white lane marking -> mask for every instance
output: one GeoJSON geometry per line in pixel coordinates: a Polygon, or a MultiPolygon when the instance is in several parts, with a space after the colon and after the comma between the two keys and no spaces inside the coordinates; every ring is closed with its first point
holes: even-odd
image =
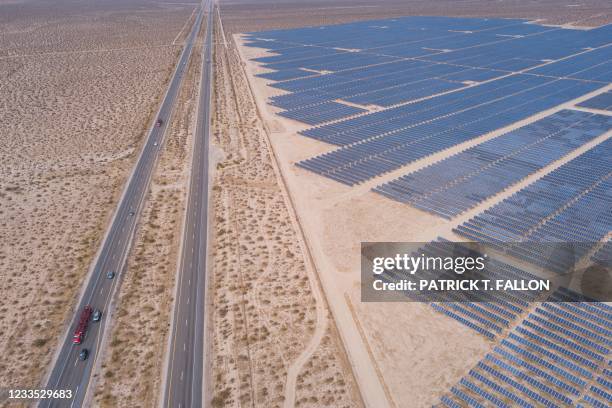
{"type": "Polygon", "coordinates": [[[186,351],[186,343],[184,343],[184,351],[186,351]]]}
{"type": "Polygon", "coordinates": [[[78,357],[75,361],[74,365],[76,368],[76,366],[78,362],[78,357]]]}
{"type": "Polygon", "coordinates": [[[188,325],[188,321],[186,318],[185,322],[186,326],[188,325]]]}
{"type": "Polygon", "coordinates": [[[187,304],[191,303],[190,302],[190,298],[187,299],[187,304]]]}
{"type": "MultiPolygon", "coordinates": [[[[74,395],[76,395],[74,396],[78,395],[79,386],[81,385],[77,385],[74,395]]],[[[73,398],[71,403],[70,406],[72,408],[73,404],[74,404],[75,398],[73,398]]]]}
{"type": "Polygon", "coordinates": [[[184,371],[182,371],[181,374],[181,382],[183,379],[184,375],[184,371]]]}

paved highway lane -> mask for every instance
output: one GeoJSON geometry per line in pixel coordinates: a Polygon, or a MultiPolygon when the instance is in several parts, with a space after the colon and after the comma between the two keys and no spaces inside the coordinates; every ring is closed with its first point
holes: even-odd
{"type": "Polygon", "coordinates": [[[202,407],[203,390],[204,326],[205,314],[204,305],[207,246],[209,141],[212,68],[213,4],[210,0],[207,5],[207,27],[203,49],[202,72],[200,95],[196,127],[190,187],[185,218],[185,224],[178,283],[174,307],[173,325],[170,340],[170,346],[167,364],[167,377],[163,400],[164,407],[175,408],[202,407]]]}
{"type": "Polygon", "coordinates": [[[152,172],[160,152],[159,147],[162,143],[168,120],[171,115],[176,99],[204,14],[203,6],[197,15],[172,77],[156,118],[163,118],[164,122],[159,128],[153,125],[121,198],[108,231],[86,283],[78,307],[75,311],[72,321],[62,343],[46,385],[46,389],[70,389],[73,393],[73,398],[64,400],[41,400],[38,407],[83,407],[93,368],[101,352],[100,345],[108,318],[107,314],[109,305],[122,276],[141,207],[147,192],[152,172]],[[99,323],[90,322],[84,341],[81,345],[72,345],[72,335],[78,323],[80,313],[87,304],[102,311],[102,319],[99,323]],[[89,358],[84,361],[79,361],[79,352],[85,348],[89,350],[89,358]],[[106,278],[109,271],[116,272],[113,279],[106,278]]]}

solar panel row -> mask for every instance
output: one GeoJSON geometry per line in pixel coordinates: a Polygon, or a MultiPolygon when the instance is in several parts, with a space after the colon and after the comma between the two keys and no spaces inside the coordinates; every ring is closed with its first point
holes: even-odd
{"type": "Polygon", "coordinates": [[[598,264],[604,266],[611,266],[612,252],[612,241],[608,241],[593,255],[592,260],[598,264]]]}
{"type": "MultiPolygon", "coordinates": [[[[612,396],[606,389],[610,390],[612,383],[604,377],[605,373],[596,377],[596,384],[590,383],[599,369],[599,365],[608,361],[609,347],[589,342],[583,335],[587,333],[593,334],[591,318],[594,310],[599,314],[608,314],[609,306],[602,303],[557,303],[543,302],[538,312],[539,318],[533,313],[526,318],[490,353],[469,372],[469,377],[463,377],[444,398],[446,406],[475,399],[473,404],[485,404],[492,403],[496,406],[533,406],[541,404],[548,407],[563,406],[573,406],[576,396],[586,403],[598,405],[592,401],[606,400],[612,396]],[[548,314],[540,314],[545,309],[548,314]],[[587,390],[591,395],[584,395],[587,390]]],[[[574,302],[581,300],[580,295],[561,287],[550,299],[557,301],[563,299],[574,302]]],[[[612,314],[605,321],[612,326],[612,314]]]]}
{"type": "Polygon", "coordinates": [[[588,395],[584,397],[584,401],[592,405],[593,407],[598,408],[609,408],[609,405],[602,402],[596,399],[589,395],[588,395]]]}
{"type": "Polygon", "coordinates": [[[295,69],[293,70],[276,71],[265,73],[259,74],[256,76],[268,79],[278,81],[292,79],[308,77],[315,75],[315,73],[307,71],[300,69],[295,69]]]}
{"type": "Polygon", "coordinates": [[[436,163],[377,187],[372,190],[397,201],[403,202],[445,218],[450,219],[473,207],[479,203],[565,155],[585,143],[612,129],[612,117],[576,111],[565,110],[488,141],[436,163]]]}
{"type": "MultiPolygon", "coordinates": [[[[537,321],[546,325],[556,324],[560,324],[572,330],[593,340],[596,348],[600,348],[600,350],[604,350],[603,345],[608,346],[612,345],[612,339],[609,337],[603,336],[594,332],[589,328],[585,328],[566,319],[566,316],[559,316],[544,309],[537,307],[535,310],[536,313],[543,316],[548,319],[548,323],[543,323],[543,318],[534,315],[534,317],[537,321]]],[[[574,334],[569,334],[571,338],[574,334]]],[[[560,314],[565,315],[565,312],[560,314]]]]}
{"type": "MultiPolygon", "coordinates": [[[[596,332],[605,336],[612,336],[612,331],[605,328],[605,323],[601,325],[602,322],[606,322],[607,320],[600,321],[600,318],[586,312],[579,312],[587,318],[578,317],[571,312],[578,312],[578,310],[575,306],[563,304],[555,305],[550,303],[546,303],[541,306],[551,313],[556,315],[560,318],[573,321],[585,327],[593,332],[596,332]]],[[[557,301],[569,301],[565,298],[560,298],[558,294],[556,294],[550,299],[557,301]]]]}
{"type": "MultiPolygon", "coordinates": [[[[596,307],[592,306],[588,303],[585,303],[580,306],[587,311],[580,311],[580,315],[584,317],[592,323],[596,327],[612,328],[612,315],[603,312],[596,307]]],[[[560,293],[555,293],[551,299],[557,302],[575,302],[576,298],[560,293]]],[[[559,307],[561,307],[572,313],[579,313],[577,306],[567,303],[558,303],[559,307]]]]}
{"type": "Polygon", "coordinates": [[[349,116],[367,112],[363,109],[362,109],[331,101],[318,105],[305,107],[303,108],[280,112],[279,115],[311,124],[315,124],[335,120],[349,116]]]}

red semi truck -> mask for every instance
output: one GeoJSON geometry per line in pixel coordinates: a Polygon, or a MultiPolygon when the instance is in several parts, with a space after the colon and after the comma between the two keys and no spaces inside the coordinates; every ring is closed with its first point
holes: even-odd
{"type": "Polygon", "coordinates": [[[73,336],[73,344],[81,344],[84,338],[88,325],[90,318],[92,314],[93,310],[91,306],[86,305],[81,313],[78,324],[73,336]]]}

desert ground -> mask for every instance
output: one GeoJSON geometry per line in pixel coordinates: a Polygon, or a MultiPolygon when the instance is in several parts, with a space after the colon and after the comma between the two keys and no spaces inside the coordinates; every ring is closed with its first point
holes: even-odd
{"type": "Polygon", "coordinates": [[[217,45],[215,51],[215,87],[213,125],[213,156],[216,160],[210,218],[214,220],[213,244],[210,252],[213,262],[209,298],[213,305],[211,354],[212,364],[212,406],[327,406],[350,407],[363,405],[335,327],[321,290],[282,181],[278,176],[275,162],[231,36],[222,41],[221,25],[217,25],[217,45]]]}
{"type": "MultiPolygon", "coordinates": [[[[0,339],[0,383],[4,386],[34,387],[41,384],[76,302],[81,286],[138,152],[181,48],[181,40],[186,33],[185,26],[194,11],[195,3],[163,3],[135,0],[94,3],[16,1],[0,2],[0,116],[3,126],[0,154],[0,339]]],[[[150,210],[149,216],[169,217],[173,210],[160,205],[150,210]]],[[[158,194],[172,198],[174,191],[160,188],[158,194]]]]}
{"type": "Polygon", "coordinates": [[[305,235],[305,239],[352,366],[366,405],[379,406],[381,400],[371,396],[377,388],[382,388],[389,406],[404,407],[420,407],[436,404],[442,394],[464,375],[493,347],[493,343],[422,304],[410,303],[377,304],[361,302],[360,281],[360,242],[384,242],[388,241],[427,242],[440,236],[461,240],[450,231],[455,226],[499,201],[610,136],[609,132],[450,222],[411,207],[388,200],[370,191],[372,187],[413,169],[420,168],[467,148],[580,102],[602,91],[601,89],[563,105],[416,162],[359,186],[347,187],[293,166],[298,161],[332,150],[331,146],[296,134],[309,126],[275,115],[277,109],[266,103],[268,98],[283,91],[266,86],[268,81],[255,75],[266,72],[251,59],[271,54],[264,50],[241,46],[241,35],[233,34],[274,152],[305,235]]]}

